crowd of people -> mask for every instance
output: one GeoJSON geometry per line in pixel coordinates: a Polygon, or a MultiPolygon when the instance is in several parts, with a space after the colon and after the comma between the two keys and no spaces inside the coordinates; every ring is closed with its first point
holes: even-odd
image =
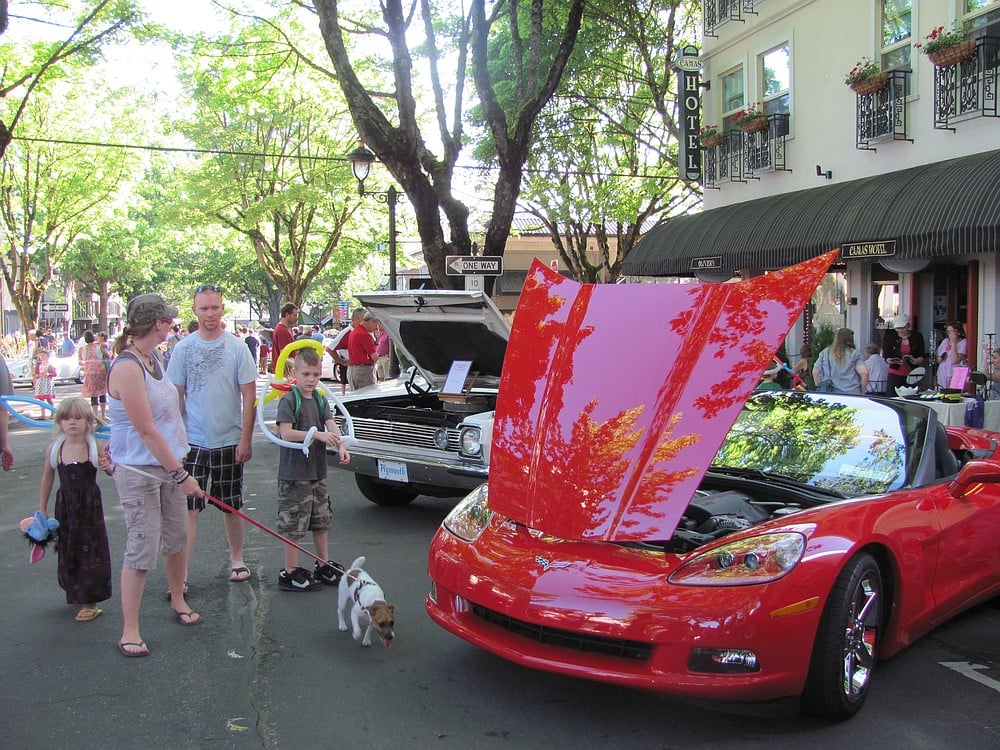
{"type": "MultiPolygon", "coordinates": [[[[225,331],[223,290],[214,285],[199,285],[192,294],[192,322],[184,327],[176,322],[180,310],[155,294],[141,294],[128,301],[124,330],[109,347],[105,334],[88,331],[75,343],[67,332],[51,339],[43,330],[32,338],[37,365],[35,396],[51,396],[53,435],[40,482],[38,510],[58,520],[59,559],[57,578],[69,604],[77,605],[76,622],[91,622],[104,612],[97,606],[111,597],[112,566],[97,471],[111,474],[123,513],[126,537],[120,572],[122,630],[116,646],[122,655],[135,659],[151,653],[141,633],[140,611],[147,577],[162,557],[173,616],[181,626],[197,626],[203,618],[189,603],[189,573],[200,514],[210,503],[222,511],[228,549],[229,581],[236,585],[252,578],[244,557],[243,468],[253,457],[253,435],[256,413],[256,382],[262,370],[272,371],[285,347],[301,335],[312,338],[331,351],[353,389],[376,383],[376,365],[389,345],[376,321],[363,310],[355,311],[353,326],[329,340],[316,325],[306,332],[297,328],[298,307],[286,304],[270,342],[246,326],[225,331]],[[66,396],[56,408],[46,359],[55,347],[62,356],[78,355],[82,374],[81,396],[66,396]],[[97,435],[106,423],[109,431],[106,444],[97,435]]],[[[282,591],[313,591],[337,584],[344,568],[328,557],[327,533],[331,520],[325,451],[304,452],[281,445],[277,478],[277,526],[293,542],[311,531],[319,558],[311,571],[299,565],[296,548],[289,547],[277,583],[282,591]]],[[[278,403],[276,426],[283,441],[301,442],[307,436],[334,449],[343,463],[350,459],[327,400],[319,388],[322,352],[307,346],[296,351],[287,374],[291,386],[278,403]]],[[[4,471],[15,465],[6,416],[0,420],[0,455],[4,471]]],[[[4,358],[0,350],[0,393],[14,393],[4,358]]]]}
{"type": "MultiPolygon", "coordinates": [[[[812,350],[809,344],[803,344],[797,361],[789,369],[799,377],[807,390],[830,392],[897,396],[897,388],[914,387],[914,381],[922,382],[929,364],[934,365],[932,383],[939,389],[964,389],[965,381],[955,379],[957,368],[968,366],[968,344],[963,324],[957,320],[948,322],[941,340],[933,352],[929,352],[924,338],[919,331],[913,330],[908,314],[900,314],[893,318],[881,341],[869,343],[859,350],[855,344],[855,333],[849,328],[840,328],[835,331],[833,343],[822,350],[811,365],[812,350]]],[[[781,371],[780,367],[769,366],[762,375],[758,390],[769,390],[781,387],[776,381],[781,371]]],[[[1000,382],[1000,351],[988,352],[991,359],[989,378],[994,382],[1000,382]]]]}

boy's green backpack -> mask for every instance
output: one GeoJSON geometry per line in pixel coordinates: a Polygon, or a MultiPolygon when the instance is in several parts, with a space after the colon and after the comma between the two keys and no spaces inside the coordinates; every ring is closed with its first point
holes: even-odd
{"type": "MultiPolygon", "coordinates": [[[[316,400],[321,423],[318,429],[324,430],[323,417],[326,412],[327,404],[326,399],[321,391],[318,389],[314,391],[314,399],[316,400]]],[[[291,390],[294,395],[293,423],[297,424],[298,419],[301,412],[302,402],[302,398],[299,390],[296,385],[292,385],[291,390]]]]}

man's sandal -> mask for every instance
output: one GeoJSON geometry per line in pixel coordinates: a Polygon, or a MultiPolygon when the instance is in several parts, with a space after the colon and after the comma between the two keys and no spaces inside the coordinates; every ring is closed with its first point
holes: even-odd
{"type": "Polygon", "coordinates": [[[201,618],[199,614],[190,610],[182,611],[173,610],[175,616],[179,624],[183,626],[194,626],[201,623],[201,618]]]}
{"type": "Polygon", "coordinates": [[[119,641],[117,644],[118,649],[125,657],[132,658],[144,657],[149,655],[150,651],[144,642],[127,642],[119,641]]]}

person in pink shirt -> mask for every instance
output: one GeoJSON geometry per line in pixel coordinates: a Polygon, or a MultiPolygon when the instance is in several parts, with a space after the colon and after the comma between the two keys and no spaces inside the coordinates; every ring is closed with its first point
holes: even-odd
{"type": "Polygon", "coordinates": [[[378,320],[376,320],[376,351],[377,359],[375,369],[376,381],[382,381],[388,378],[390,365],[390,351],[391,341],[388,333],[378,320]]]}

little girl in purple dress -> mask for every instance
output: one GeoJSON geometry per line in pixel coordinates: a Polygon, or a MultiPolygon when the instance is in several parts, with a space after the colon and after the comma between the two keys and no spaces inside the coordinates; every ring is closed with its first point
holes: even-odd
{"type": "Polygon", "coordinates": [[[87,399],[76,396],[62,400],[54,415],[54,425],[57,435],[47,451],[40,488],[39,508],[45,516],[57,472],[59,479],[54,515],[59,522],[57,533],[58,583],[65,590],[67,603],[81,606],[75,617],[76,622],[89,622],[102,614],[96,603],[109,599],[112,592],[110,554],[100,489],[96,481],[98,467],[110,474],[111,463],[106,450],[99,450],[94,435],[98,423],[87,399]]]}

